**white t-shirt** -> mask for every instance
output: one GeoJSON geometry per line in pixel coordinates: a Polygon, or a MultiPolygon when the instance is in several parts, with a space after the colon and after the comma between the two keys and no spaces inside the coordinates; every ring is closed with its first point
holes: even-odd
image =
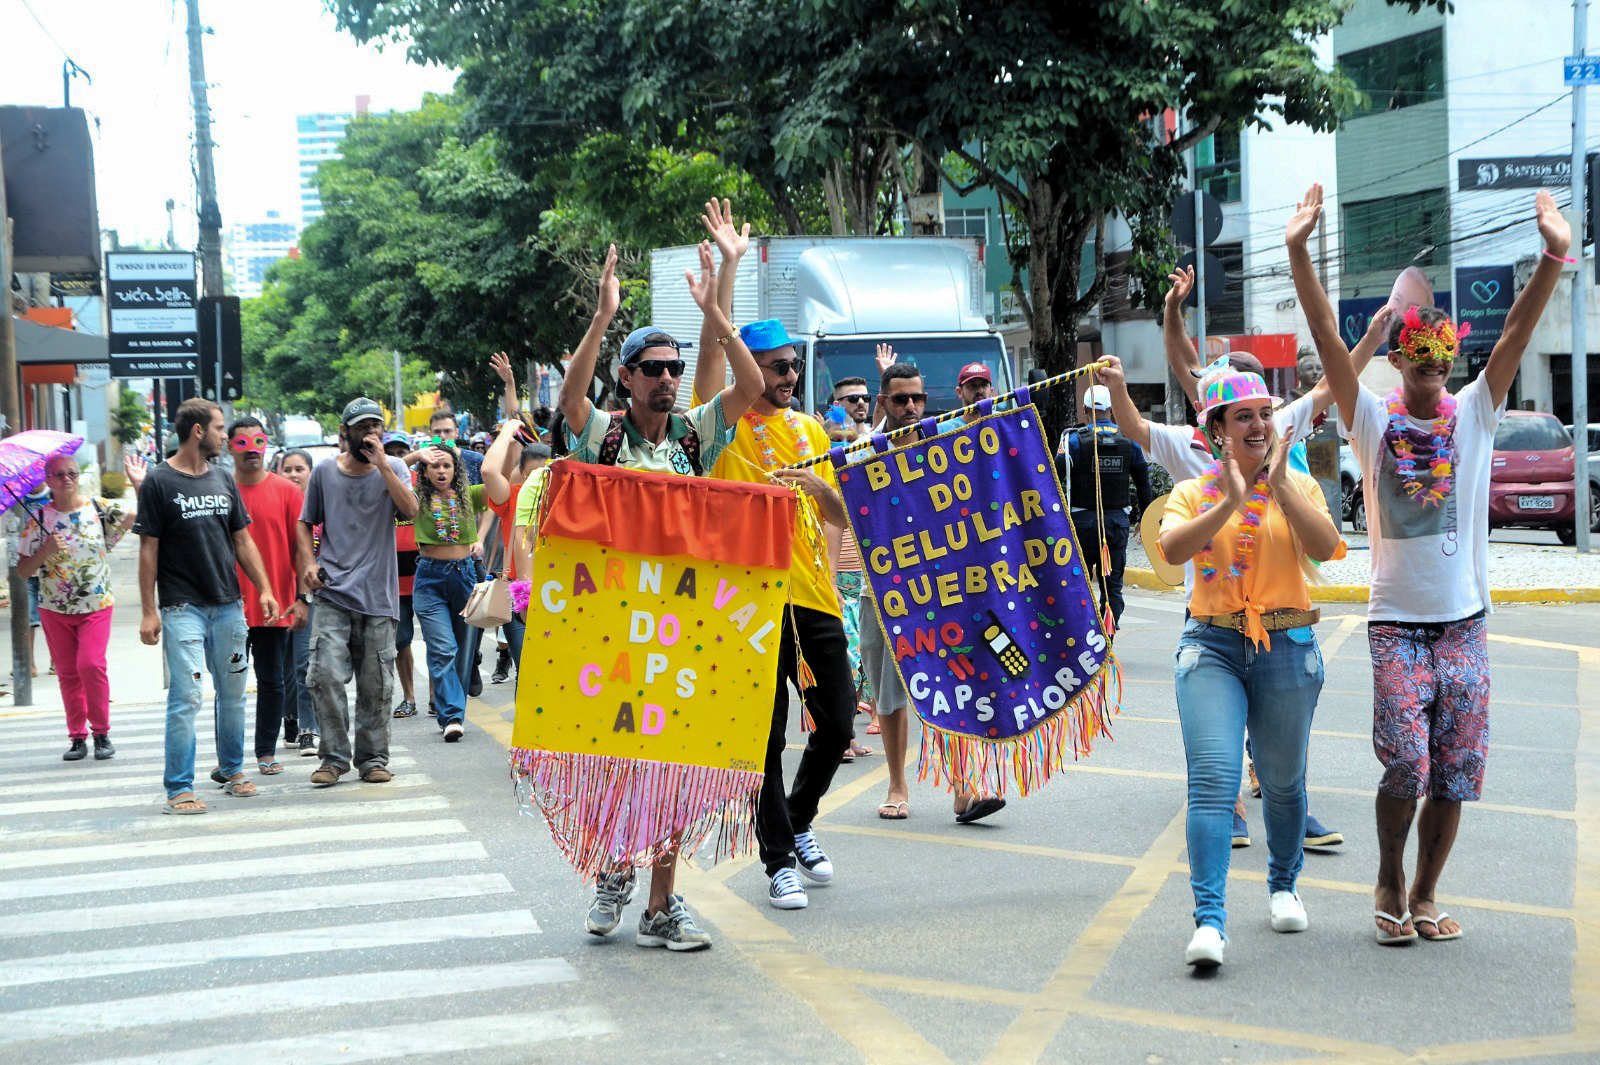
{"type": "MultiPolygon", "coordinates": [[[[1452,459],[1454,476],[1451,494],[1439,505],[1428,505],[1408,496],[1396,472],[1395,454],[1384,438],[1389,425],[1386,400],[1363,386],[1356,406],[1351,443],[1362,470],[1367,502],[1372,571],[1368,621],[1451,622],[1491,608],[1487,560],[1488,495],[1495,428],[1507,409],[1503,401],[1496,407],[1485,379],[1481,375],[1458,393],[1452,459]]],[[[1409,424],[1426,432],[1430,423],[1412,418],[1409,424]]]]}
{"type": "MultiPolygon", "coordinates": [[[[1147,458],[1165,468],[1173,480],[1174,485],[1203,475],[1213,458],[1203,439],[1203,431],[1191,426],[1147,423],[1150,436],[1147,458]]],[[[1280,438],[1300,440],[1309,433],[1313,419],[1311,398],[1309,394],[1288,404],[1273,413],[1273,424],[1280,438]]],[[[1184,586],[1186,597],[1192,592],[1194,575],[1193,565],[1191,560],[1184,564],[1184,586]]]]}

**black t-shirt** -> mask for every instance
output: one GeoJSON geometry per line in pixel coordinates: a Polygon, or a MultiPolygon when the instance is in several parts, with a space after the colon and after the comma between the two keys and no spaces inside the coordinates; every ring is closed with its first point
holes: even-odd
{"type": "Polygon", "coordinates": [[[138,515],[133,532],[160,539],[156,586],[161,609],[184,604],[214,604],[240,600],[241,593],[237,575],[233,533],[251,523],[233,479],[213,467],[200,476],[189,475],[164,462],[151,469],[138,493],[138,515]]]}

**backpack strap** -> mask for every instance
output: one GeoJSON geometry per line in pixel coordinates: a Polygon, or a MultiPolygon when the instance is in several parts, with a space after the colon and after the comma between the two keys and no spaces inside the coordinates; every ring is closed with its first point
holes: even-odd
{"type": "Polygon", "coordinates": [[[108,513],[101,499],[95,496],[92,501],[98,515],[102,528],[102,533],[103,537],[109,538],[109,532],[108,513]]]}
{"type": "Polygon", "coordinates": [[[611,423],[600,447],[597,458],[597,464],[607,466],[616,466],[625,431],[623,421],[626,412],[618,411],[610,413],[611,423]]]}

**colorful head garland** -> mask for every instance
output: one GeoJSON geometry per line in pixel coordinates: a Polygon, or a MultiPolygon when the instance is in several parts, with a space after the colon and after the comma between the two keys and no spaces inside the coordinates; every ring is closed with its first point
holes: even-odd
{"type": "Polygon", "coordinates": [[[1413,305],[1406,310],[1398,336],[1400,352],[1411,361],[1419,363],[1451,363],[1458,355],[1458,338],[1463,338],[1470,334],[1470,323],[1462,323],[1458,330],[1449,317],[1442,314],[1439,320],[1431,325],[1423,322],[1418,306],[1413,305]]]}

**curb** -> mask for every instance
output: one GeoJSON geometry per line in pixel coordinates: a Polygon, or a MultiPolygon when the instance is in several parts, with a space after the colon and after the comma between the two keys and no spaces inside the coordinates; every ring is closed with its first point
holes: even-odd
{"type": "MultiPolygon", "coordinates": [[[[1600,603],[1600,587],[1577,587],[1573,588],[1491,588],[1491,600],[1498,604],[1533,603],[1600,603]]],[[[1350,585],[1325,585],[1310,587],[1310,598],[1315,602],[1344,603],[1363,603],[1368,600],[1369,590],[1366,586],[1350,585]]],[[[1124,583],[1141,589],[1157,591],[1173,591],[1177,589],[1161,580],[1152,569],[1127,567],[1124,572],[1124,583]]]]}

